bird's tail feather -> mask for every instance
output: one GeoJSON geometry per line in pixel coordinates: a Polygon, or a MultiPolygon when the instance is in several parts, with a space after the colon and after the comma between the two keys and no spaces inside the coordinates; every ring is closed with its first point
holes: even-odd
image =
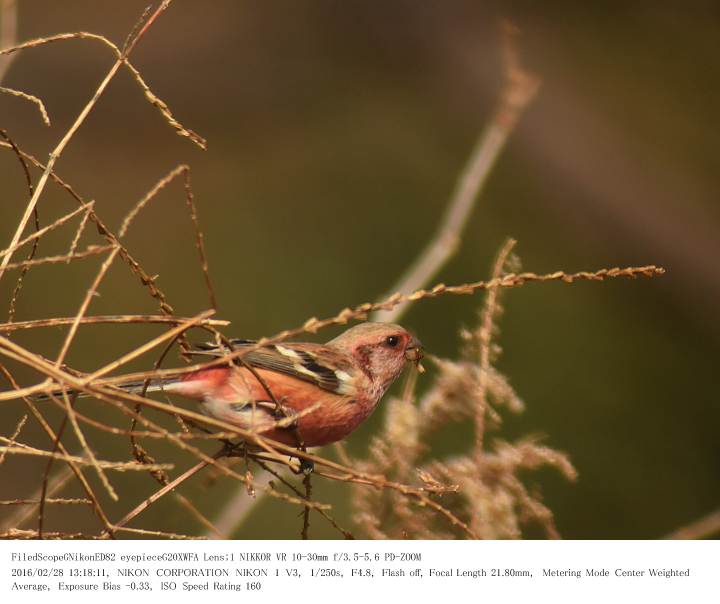
{"type": "MultiPolygon", "coordinates": [[[[178,382],[177,378],[173,377],[168,377],[160,379],[152,379],[145,390],[146,380],[134,380],[126,382],[114,383],[112,385],[126,392],[133,394],[138,394],[162,391],[168,386],[178,382]]],[[[63,393],[80,398],[93,396],[92,393],[66,388],[54,390],[49,393],[43,393],[32,396],[35,401],[49,400],[51,396],[62,397],[63,393]]]]}

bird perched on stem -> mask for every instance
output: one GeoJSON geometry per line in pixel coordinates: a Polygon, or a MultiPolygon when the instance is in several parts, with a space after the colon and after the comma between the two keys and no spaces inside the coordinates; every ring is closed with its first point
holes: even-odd
{"type": "MultiPolygon", "coordinates": [[[[417,338],[400,326],[387,323],[365,322],[348,329],[340,335],[324,344],[289,342],[268,345],[253,349],[255,342],[247,340],[229,340],[230,347],[207,344],[197,347],[191,354],[218,357],[247,348],[248,352],[238,357],[240,362],[232,366],[216,366],[150,383],[146,391],[162,391],[201,401],[203,411],[211,416],[291,446],[314,447],[336,442],[348,436],[371,414],[388,388],[400,374],[408,360],[418,365],[423,355],[422,345],[417,338]]],[[[143,392],[144,383],[134,382],[116,385],[131,392],[143,392]]]]}

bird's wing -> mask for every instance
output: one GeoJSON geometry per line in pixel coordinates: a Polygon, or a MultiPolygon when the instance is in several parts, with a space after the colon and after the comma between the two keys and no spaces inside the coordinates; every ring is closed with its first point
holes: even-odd
{"type": "MultiPolygon", "coordinates": [[[[350,359],[345,355],[325,345],[308,343],[288,343],[268,345],[252,350],[255,341],[235,339],[230,341],[235,351],[244,348],[251,349],[240,359],[254,368],[275,371],[316,385],[324,390],[343,395],[352,395],[356,394],[355,379],[356,373],[350,359]]],[[[219,357],[228,353],[227,348],[218,346],[213,342],[198,345],[190,354],[219,357]]]]}

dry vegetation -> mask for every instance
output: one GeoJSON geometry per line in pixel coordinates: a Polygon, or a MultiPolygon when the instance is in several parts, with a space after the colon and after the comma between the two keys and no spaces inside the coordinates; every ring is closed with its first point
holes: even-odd
{"type": "MultiPolygon", "coordinates": [[[[178,134],[204,149],[205,140],[176,121],[165,102],[156,97],[130,61],[131,52],[171,3],[165,2],[142,17],[121,48],[96,33],[76,32],[16,44],[13,28],[2,28],[0,82],[10,57],[25,49],[79,39],[105,47],[115,59],[105,78],[44,163],[29,154],[3,129],[0,150],[15,155],[27,184],[29,201],[7,200],[23,210],[8,246],[0,252],[0,279],[15,277],[5,323],[0,324],[0,370],[8,387],[0,392],[1,404],[17,406],[19,421],[0,436],[0,466],[11,455],[33,456],[41,475],[35,494],[1,502],[0,536],[15,538],[116,538],[133,533],[156,537],[190,538],[194,536],[127,526],[167,493],[213,536],[225,537],[230,532],[207,518],[202,502],[191,500],[175,488],[202,470],[239,483],[247,502],[259,501],[262,494],[286,501],[289,514],[303,509],[301,535],[307,538],[315,515],[331,523],[345,538],[354,536],[333,519],[331,507],[312,498],[312,481],[329,480],[351,483],[358,530],[371,538],[521,538],[525,526],[539,525],[548,537],[558,537],[551,512],[520,478],[520,472],[549,464],[572,480],[576,473],[565,455],[528,438],[513,443],[487,436],[500,426],[500,411],[520,412],[523,406],[507,379],[492,366],[498,352],[494,339],[502,291],[534,282],[592,280],[625,277],[651,277],[664,272],[655,266],[602,269],[590,272],[537,274],[517,271],[509,242],[500,252],[489,280],[422,289],[455,250],[463,227],[484,182],[520,114],[536,93],[539,83],[520,68],[509,29],[506,33],[507,84],[495,115],[462,172],[441,229],[401,281],[383,301],[344,309],[325,319],[310,318],[300,326],[260,340],[258,346],[370,316],[395,321],[410,303],[442,295],[487,292],[477,328],[462,335],[466,344],[456,360],[430,358],[437,370],[418,394],[411,379],[400,397],[384,401],[385,424],[372,442],[368,459],[350,459],[339,446],[340,461],[263,439],[259,435],[167,402],[124,391],[115,386],[128,363],[142,357],[152,369],[132,377],[144,380],[219,364],[243,363],[240,351],[207,363],[160,369],[172,350],[187,351],[186,333],[194,329],[224,342],[219,330],[228,322],[211,318],[216,305],[187,166],[178,166],[136,203],[117,231],[101,219],[97,203],[84,198],[54,170],[56,162],[116,73],[127,68],[148,100],[178,134]],[[191,317],[179,317],[155,281],[122,242],[122,237],[157,194],[175,179],[182,180],[187,209],[195,229],[195,244],[207,287],[209,308],[191,317]],[[102,262],[75,315],[15,322],[16,308],[26,273],[39,264],[54,264],[59,272],[72,263],[99,255],[102,262]],[[87,373],[65,363],[79,330],[100,322],[121,328],[130,323],[157,324],[168,328],[150,341],[87,373]],[[112,264],[124,263],[158,307],[157,315],[89,315],[94,297],[112,264]],[[427,442],[433,432],[454,422],[472,422],[475,437],[464,451],[443,459],[435,457],[427,442]],[[67,335],[55,358],[46,358],[12,340],[19,330],[40,329],[63,325],[67,335]],[[98,530],[84,535],[71,525],[55,531],[46,530],[45,510],[58,505],[84,508],[98,520],[98,530]],[[37,210],[47,187],[58,186],[77,207],[43,227],[37,210]],[[157,481],[157,492],[141,502],[114,486],[113,473],[133,471],[137,481],[157,481]],[[99,459],[90,432],[105,439],[121,439],[131,444],[132,458],[118,461],[99,459]],[[116,413],[111,423],[76,407],[77,394],[52,394],[63,386],[92,396],[116,413]],[[159,439],[196,458],[196,464],[182,470],[171,454],[158,459],[149,451],[159,439]],[[67,233],[67,253],[37,258],[38,244],[48,233],[67,233]],[[29,421],[38,423],[46,437],[44,447],[32,446],[23,437],[29,421]],[[14,375],[21,366],[34,370],[40,379],[29,385],[20,386],[14,375]],[[105,512],[108,500],[121,501],[129,511],[119,519],[105,512]],[[314,462],[315,472],[298,479],[299,459],[314,462]],[[207,440],[221,443],[216,453],[209,455],[196,445],[207,440]],[[262,452],[250,454],[232,444],[241,440],[251,442],[262,452]],[[57,426],[48,419],[48,408],[59,408],[64,416],[57,426]],[[72,483],[81,485],[83,497],[62,496],[72,483]],[[91,224],[98,233],[96,242],[82,248],[91,224]],[[81,445],[78,451],[68,450],[69,433],[81,445]],[[274,480],[258,479],[269,473],[274,480]]],[[[37,105],[46,124],[49,120],[42,101],[23,92],[0,88],[37,105]]],[[[12,11],[15,3],[4,1],[5,11],[12,11]]]]}

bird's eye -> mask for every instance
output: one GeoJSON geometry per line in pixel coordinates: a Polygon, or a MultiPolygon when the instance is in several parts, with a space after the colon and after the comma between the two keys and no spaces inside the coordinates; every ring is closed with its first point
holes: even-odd
{"type": "Polygon", "coordinates": [[[398,336],[388,336],[386,339],[386,344],[390,347],[395,347],[399,344],[399,340],[398,336]]]}

